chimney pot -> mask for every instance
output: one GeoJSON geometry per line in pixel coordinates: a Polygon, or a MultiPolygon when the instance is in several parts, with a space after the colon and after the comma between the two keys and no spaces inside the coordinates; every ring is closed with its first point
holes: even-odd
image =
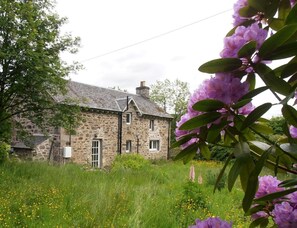
{"type": "Polygon", "coordinates": [[[145,81],[141,81],[140,83],[140,87],[137,87],[136,90],[136,94],[139,95],[143,96],[144,97],[149,99],[149,92],[150,88],[146,86],[145,85],[145,81]]]}

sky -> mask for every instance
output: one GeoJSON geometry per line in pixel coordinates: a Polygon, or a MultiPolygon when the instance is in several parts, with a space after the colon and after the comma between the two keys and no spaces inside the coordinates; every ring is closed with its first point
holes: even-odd
{"type": "MultiPolygon", "coordinates": [[[[63,26],[63,32],[69,32],[74,36],[81,37],[81,46],[78,53],[74,55],[62,55],[63,59],[68,62],[77,61],[83,64],[84,69],[75,74],[70,75],[71,80],[84,83],[107,88],[118,87],[135,94],[135,88],[139,86],[140,81],[145,81],[147,86],[154,84],[157,80],[161,81],[167,79],[173,80],[177,79],[189,83],[191,94],[205,79],[209,79],[212,75],[199,72],[198,67],[204,63],[213,59],[219,58],[219,54],[223,47],[223,39],[232,26],[233,5],[237,0],[214,0],[210,1],[192,0],[124,0],[57,0],[56,10],[60,16],[68,17],[68,23],[63,26]]],[[[269,115],[273,116],[277,115],[277,111],[273,110],[269,115]]],[[[264,99],[257,99],[256,105],[261,103],[264,99]]]]}

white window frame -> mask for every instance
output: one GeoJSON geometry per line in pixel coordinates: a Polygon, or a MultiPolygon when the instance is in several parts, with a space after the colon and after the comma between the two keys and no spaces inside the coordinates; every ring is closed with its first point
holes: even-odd
{"type": "Polygon", "coordinates": [[[102,140],[100,139],[93,139],[92,142],[91,160],[91,166],[94,168],[100,168],[101,166],[101,160],[102,140]]]}
{"type": "Polygon", "coordinates": [[[150,140],[149,143],[149,150],[152,151],[159,151],[160,149],[160,140],[150,140]]]}
{"type": "Polygon", "coordinates": [[[132,141],[131,140],[127,140],[126,143],[126,153],[132,152],[132,141]]]}
{"type": "Polygon", "coordinates": [[[131,124],[132,120],[132,113],[130,112],[128,113],[126,113],[126,124],[131,124]]]}
{"type": "Polygon", "coordinates": [[[154,120],[150,120],[149,127],[150,130],[153,131],[154,131],[155,127],[155,121],[154,120]]]}

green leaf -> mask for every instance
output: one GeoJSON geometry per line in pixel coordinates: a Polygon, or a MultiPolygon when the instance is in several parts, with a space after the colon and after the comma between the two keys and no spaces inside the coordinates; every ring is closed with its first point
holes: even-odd
{"type": "Polygon", "coordinates": [[[254,73],[250,73],[247,75],[247,79],[246,80],[249,84],[249,91],[254,90],[255,88],[256,82],[256,78],[254,73]]]}
{"type": "Polygon", "coordinates": [[[191,134],[185,135],[181,138],[177,140],[177,141],[172,144],[170,148],[172,148],[170,149],[178,147],[180,146],[187,142],[193,138],[194,135],[194,137],[196,136],[197,138],[197,133],[193,133],[191,134]]]}
{"type": "Polygon", "coordinates": [[[245,214],[245,216],[249,216],[260,211],[264,211],[262,210],[264,209],[266,205],[265,205],[257,204],[259,205],[254,206],[248,210],[245,214]]]}
{"type": "Polygon", "coordinates": [[[234,110],[235,108],[235,110],[240,108],[244,106],[252,101],[252,99],[244,99],[246,100],[242,100],[231,106],[234,110]]]}
{"type": "Polygon", "coordinates": [[[252,125],[256,121],[272,107],[272,104],[270,103],[266,103],[264,104],[263,104],[254,109],[246,118],[243,122],[241,128],[241,130],[243,130],[252,125]]]}
{"type": "Polygon", "coordinates": [[[268,135],[272,134],[271,135],[274,133],[272,128],[265,124],[259,123],[255,123],[250,126],[250,127],[258,132],[268,135]]]}
{"type": "MultiPolygon", "coordinates": [[[[244,157],[237,157],[235,161],[229,172],[228,177],[228,190],[231,191],[235,183],[237,178],[240,173],[242,168],[243,168],[246,163],[246,161],[244,157]]],[[[249,154],[245,155],[248,156],[248,155],[249,154]]]]}
{"type": "Polygon", "coordinates": [[[278,160],[278,163],[281,165],[285,166],[287,168],[291,169],[292,167],[292,158],[291,160],[292,155],[289,153],[285,151],[278,148],[276,148],[275,152],[277,156],[278,160]]]}
{"type": "Polygon", "coordinates": [[[192,130],[208,124],[213,122],[221,117],[221,113],[215,112],[208,112],[210,113],[205,113],[195,117],[189,120],[180,126],[179,130],[192,130]]]}
{"type": "Polygon", "coordinates": [[[202,72],[209,73],[228,72],[233,71],[238,69],[242,66],[242,62],[240,59],[236,58],[222,58],[220,59],[216,59],[203,64],[203,65],[200,66],[198,70],[202,72]]]}
{"type": "Polygon", "coordinates": [[[197,111],[208,112],[219,110],[225,107],[225,103],[222,102],[218,100],[210,99],[207,99],[199,101],[192,106],[193,109],[197,111]]]}
{"type": "Polygon", "coordinates": [[[250,148],[255,151],[261,155],[271,147],[270,145],[260,141],[250,141],[251,145],[250,143],[250,148]]]}
{"type": "Polygon", "coordinates": [[[216,189],[217,189],[218,185],[220,182],[229,163],[233,157],[233,153],[229,155],[225,163],[218,176],[217,179],[214,189],[214,193],[216,189]]]}
{"type": "Polygon", "coordinates": [[[242,189],[246,192],[249,186],[248,181],[251,174],[254,168],[254,162],[252,156],[247,156],[246,160],[243,167],[241,168],[240,175],[240,181],[242,189]]]}
{"type": "Polygon", "coordinates": [[[297,12],[297,5],[295,4],[291,10],[286,18],[285,23],[286,25],[291,24],[296,24],[297,22],[297,16],[296,18],[297,12]]]}
{"type": "Polygon", "coordinates": [[[297,74],[296,72],[293,76],[292,74],[292,78],[291,76],[290,79],[289,78],[288,82],[293,88],[296,88],[297,86],[297,74]]]}
{"type": "Polygon", "coordinates": [[[281,46],[286,42],[296,33],[297,29],[297,24],[289,24],[291,25],[287,25],[281,29],[276,33],[272,36],[267,39],[262,45],[259,50],[259,57],[265,59],[265,57],[275,50],[276,49],[281,46]]]}
{"type": "Polygon", "coordinates": [[[280,191],[269,194],[266,195],[260,198],[255,199],[254,201],[255,203],[264,201],[268,201],[276,199],[287,195],[296,191],[297,191],[297,188],[292,188],[282,191],[280,191]]]}
{"type": "Polygon", "coordinates": [[[286,180],[280,183],[279,186],[282,187],[292,187],[297,185],[297,178],[293,178],[295,179],[286,180]]]}
{"type": "Polygon", "coordinates": [[[247,212],[250,208],[252,204],[252,202],[256,193],[258,185],[258,177],[267,159],[267,158],[271,151],[269,148],[266,152],[262,154],[260,158],[256,163],[255,167],[249,177],[248,180],[247,186],[242,204],[244,211],[247,212]]]}
{"type": "Polygon", "coordinates": [[[269,222],[268,218],[264,217],[261,217],[255,220],[250,224],[249,228],[255,228],[260,226],[261,228],[263,227],[267,227],[267,226],[269,222]]]}
{"type": "Polygon", "coordinates": [[[190,145],[184,149],[178,154],[176,155],[174,159],[175,161],[178,160],[183,160],[184,163],[186,163],[193,159],[195,156],[199,147],[198,148],[198,144],[195,143],[190,145]]]}
{"type": "MultiPolygon", "coordinates": [[[[296,163],[297,159],[297,144],[285,143],[283,144],[281,144],[280,147],[282,150],[286,152],[289,157],[290,155],[290,158],[294,159],[296,163]]],[[[291,165],[292,161],[290,159],[287,165],[289,166],[291,165]],[[289,163],[290,161],[291,163],[289,163]]],[[[285,156],[284,154],[283,156],[285,156]]],[[[290,168],[292,167],[288,167],[290,168]]]]}
{"type": "Polygon", "coordinates": [[[258,12],[255,8],[248,6],[244,7],[239,10],[239,15],[243,17],[247,17],[250,18],[256,15],[258,12]]]}
{"type": "Polygon", "coordinates": [[[281,78],[286,78],[296,73],[297,71],[297,57],[292,58],[288,63],[287,63],[275,69],[274,71],[278,71],[281,73],[279,74],[281,78]]]}
{"type": "Polygon", "coordinates": [[[289,43],[281,46],[276,49],[272,52],[266,55],[264,59],[267,60],[275,60],[287,58],[297,55],[297,42],[295,41],[296,42],[289,43]]]}
{"type": "Polygon", "coordinates": [[[284,117],[290,125],[294,125],[292,126],[297,127],[297,111],[292,106],[288,105],[283,105],[282,112],[282,113],[284,117]]]}
{"type": "Polygon", "coordinates": [[[266,86],[262,86],[264,87],[260,87],[256,89],[250,91],[241,98],[240,100],[245,100],[251,98],[252,98],[268,89],[268,87],[266,86]]]}
{"type": "Polygon", "coordinates": [[[271,28],[272,29],[276,31],[280,30],[284,25],[284,19],[274,18],[270,18],[268,21],[268,23],[271,28]]]}
{"type": "Polygon", "coordinates": [[[206,159],[209,160],[211,157],[211,153],[207,145],[203,142],[204,143],[199,143],[199,147],[201,155],[206,159]]]}
{"type": "Polygon", "coordinates": [[[254,168],[254,162],[250,153],[250,149],[248,144],[245,142],[241,141],[235,145],[234,148],[234,152],[233,152],[236,158],[236,160],[238,160],[236,165],[233,169],[230,170],[231,174],[230,175],[230,181],[228,176],[228,187],[232,189],[235,179],[236,177],[237,179],[238,172],[239,172],[242,189],[245,191],[247,187],[247,184],[248,178],[254,168]],[[236,166],[239,165],[240,163],[240,167],[236,166]]]}
{"type": "Polygon", "coordinates": [[[267,4],[265,3],[268,1],[258,0],[248,0],[248,5],[256,10],[258,11],[256,12],[264,12],[266,8],[267,4]]]}
{"type": "Polygon", "coordinates": [[[296,154],[297,156],[297,144],[284,143],[286,144],[281,144],[280,147],[285,151],[289,153],[296,154]]]}
{"type": "Polygon", "coordinates": [[[265,0],[266,4],[267,2],[266,6],[264,10],[265,18],[269,18],[273,17],[276,13],[278,9],[280,0],[273,0],[267,1],[265,0]]]}
{"type": "Polygon", "coordinates": [[[238,51],[238,58],[249,57],[256,51],[257,45],[256,41],[251,41],[247,43],[238,51]]]}
{"type": "Polygon", "coordinates": [[[291,5],[289,0],[281,0],[279,5],[278,18],[284,21],[285,21],[285,20],[287,17],[291,9],[291,5]]]}
{"type": "Polygon", "coordinates": [[[292,89],[289,83],[288,83],[282,79],[275,76],[274,72],[266,65],[261,63],[260,63],[256,65],[254,69],[259,75],[267,86],[268,86],[273,90],[278,93],[282,94],[282,95],[286,96],[290,94],[292,89]]]}
{"type": "Polygon", "coordinates": [[[234,148],[234,154],[236,158],[243,157],[244,157],[248,154],[250,153],[250,149],[248,143],[240,141],[240,142],[235,145],[234,148]]]}
{"type": "Polygon", "coordinates": [[[221,132],[225,127],[225,126],[229,124],[229,122],[225,120],[223,120],[218,124],[213,124],[208,128],[206,141],[211,143],[215,143],[220,140],[221,140],[221,132]]]}
{"type": "Polygon", "coordinates": [[[247,27],[256,22],[255,20],[250,18],[249,20],[246,20],[237,26],[236,26],[229,31],[226,35],[226,37],[231,36],[235,33],[235,31],[239,26],[243,26],[247,27]]]}

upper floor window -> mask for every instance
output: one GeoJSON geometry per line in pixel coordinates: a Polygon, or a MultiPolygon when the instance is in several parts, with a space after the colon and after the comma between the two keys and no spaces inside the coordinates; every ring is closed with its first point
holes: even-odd
{"type": "Polygon", "coordinates": [[[149,150],[154,151],[159,151],[160,145],[160,141],[158,140],[150,140],[149,145],[149,150]]]}
{"type": "Polygon", "coordinates": [[[132,141],[131,140],[127,140],[126,143],[126,152],[128,153],[132,151],[132,141]]]}
{"type": "Polygon", "coordinates": [[[154,131],[155,125],[154,120],[150,120],[150,122],[149,129],[153,131],[154,131]]]}
{"type": "Polygon", "coordinates": [[[131,124],[132,120],[132,113],[126,113],[126,124],[131,124]]]}

